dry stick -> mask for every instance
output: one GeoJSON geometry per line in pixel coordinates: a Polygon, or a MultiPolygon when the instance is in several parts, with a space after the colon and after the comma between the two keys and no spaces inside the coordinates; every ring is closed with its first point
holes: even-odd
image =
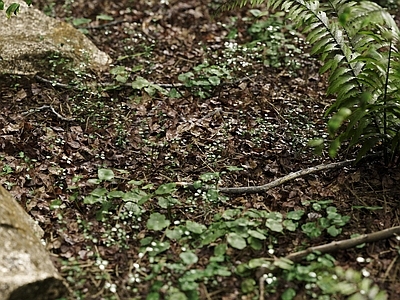
{"type": "Polygon", "coordinates": [[[263,277],[261,275],[259,278],[259,300],[264,300],[265,286],[265,281],[263,277]]]}
{"type": "MultiPolygon", "coordinates": [[[[264,185],[258,186],[243,187],[239,187],[217,188],[218,191],[223,193],[230,194],[244,194],[264,192],[272,188],[276,187],[296,178],[323,170],[330,169],[347,166],[355,162],[355,159],[348,160],[334,163],[327,164],[323,164],[312,167],[291,173],[264,185]]],[[[193,183],[182,182],[175,183],[179,186],[183,186],[194,189],[193,183]]],[[[210,186],[206,186],[201,188],[205,190],[216,189],[210,186]]]]}
{"type": "MultiPolygon", "coordinates": [[[[400,226],[390,228],[386,229],[376,232],[368,234],[364,234],[360,236],[353,238],[345,240],[339,241],[335,241],[330,243],[312,247],[308,248],[305,250],[289,254],[283,258],[288,259],[294,262],[298,262],[309,254],[316,252],[323,254],[333,252],[339,250],[349,249],[364,243],[370,243],[389,238],[396,235],[400,235],[400,226]]],[[[266,268],[260,268],[258,272],[257,271],[257,276],[260,277],[267,273],[272,272],[266,268]]]]}

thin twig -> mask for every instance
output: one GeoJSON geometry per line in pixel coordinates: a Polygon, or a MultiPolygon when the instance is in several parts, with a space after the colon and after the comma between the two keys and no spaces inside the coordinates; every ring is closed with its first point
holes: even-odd
{"type": "Polygon", "coordinates": [[[67,118],[58,113],[53,107],[54,106],[48,105],[43,105],[43,106],[36,108],[31,109],[25,112],[24,112],[20,114],[24,116],[27,115],[37,112],[38,112],[45,109],[48,109],[53,113],[60,119],[64,121],[73,121],[76,119],[72,118],[67,118]]]}
{"type": "Polygon", "coordinates": [[[384,274],[383,279],[386,279],[391,271],[393,267],[397,260],[398,256],[396,256],[389,265],[387,269],[384,274]]]}

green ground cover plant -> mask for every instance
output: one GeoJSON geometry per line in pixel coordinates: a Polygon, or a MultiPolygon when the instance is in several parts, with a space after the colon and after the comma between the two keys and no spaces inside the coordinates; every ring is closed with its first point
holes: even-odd
{"type": "MultiPolygon", "coordinates": [[[[130,275],[132,289],[136,289],[135,284],[148,281],[151,287],[146,299],[160,299],[165,295],[166,299],[200,299],[199,288],[201,284],[217,286],[219,278],[235,276],[241,280],[241,293],[258,298],[260,292],[273,295],[278,287],[284,286],[288,283],[305,286],[306,293],[310,299],[331,299],[330,297],[350,297],[347,299],[386,299],[386,293],[382,291],[370,280],[357,271],[335,267],[335,259],[329,255],[309,254],[305,263],[294,263],[287,259],[274,257],[275,249],[279,242],[280,236],[296,232],[303,235],[303,239],[315,239],[326,233],[336,238],[351,217],[338,214],[332,200],[307,201],[303,203],[303,209],[290,210],[285,214],[258,209],[248,209],[243,207],[227,208],[213,215],[208,224],[178,217],[177,211],[192,204],[189,193],[186,204],[177,198],[177,189],[174,183],[163,184],[158,187],[133,180],[129,181],[132,191],[122,192],[113,188],[119,180],[112,169],[99,169],[97,178],[88,179],[95,189],[87,196],[83,197],[76,192],[73,201],[82,201],[86,206],[96,208],[98,221],[111,225],[101,236],[95,237],[92,232],[93,223],[79,222],[87,240],[88,249],[93,249],[93,245],[117,246],[128,250],[131,243],[140,243],[138,258],[130,275]],[[262,250],[266,246],[271,257],[255,258],[251,255],[247,261],[235,262],[232,250],[256,252],[262,250]],[[260,267],[269,269],[261,278],[267,283],[264,291],[259,291],[259,284],[254,279],[254,274],[260,267]],[[210,251],[207,255],[208,262],[202,268],[196,264],[210,251]],[[141,235],[134,229],[145,229],[141,235]]],[[[203,199],[210,200],[210,212],[227,200],[215,191],[203,199]]],[[[206,173],[200,176],[197,187],[214,182],[220,178],[220,174],[206,173]]],[[[84,279],[86,272],[71,262],[67,268],[71,276],[84,279]]],[[[293,299],[297,293],[296,289],[290,287],[285,289],[281,299],[293,299]]],[[[117,288],[105,273],[104,280],[108,282],[108,289],[117,288]]],[[[106,267],[108,262],[98,257],[98,265],[106,267]]],[[[202,193],[199,189],[195,194],[202,199],[202,193]]],[[[238,168],[231,167],[232,172],[238,168]]]]}

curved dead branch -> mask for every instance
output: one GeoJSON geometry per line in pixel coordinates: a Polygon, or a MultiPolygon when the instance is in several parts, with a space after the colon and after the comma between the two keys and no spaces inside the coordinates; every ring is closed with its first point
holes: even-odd
{"type": "MultiPolygon", "coordinates": [[[[296,178],[297,178],[313,173],[324,170],[337,168],[346,166],[350,165],[356,161],[355,159],[348,160],[334,163],[326,164],[322,164],[305,169],[294,172],[282,177],[264,185],[257,186],[243,187],[229,187],[225,188],[223,187],[219,187],[216,189],[220,192],[228,194],[244,194],[257,193],[264,192],[272,188],[276,187],[296,178]]],[[[177,185],[179,186],[183,186],[194,189],[193,183],[178,182],[177,185]]],[[[205,190],[215,189],[215,187],[207,186],[201,188],[205,190]]]]}
{"type": "Polygon", "coordinates": [[[369,243],[378,241],[389,238],[396,235],[400,235],[400,226],[397,226],[386,229],[368,234],[364,234],[350,239],[339,241],[334,241],[330,243],[308,248],[305,250],[289,254],[285,258],[290,260],[296,263],[309,254],[314,252],[318,252],[322,254],[334,252],[338,250],[342,250],[351,248],[355,247],[364,243],[369,243]]]}

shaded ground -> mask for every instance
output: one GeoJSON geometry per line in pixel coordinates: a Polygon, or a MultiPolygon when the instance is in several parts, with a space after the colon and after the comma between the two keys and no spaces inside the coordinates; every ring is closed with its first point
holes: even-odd
{"type": "MultiPolygon", "coordinates": [[[[169,209],[154,201],[145,204],[143,214],[134,216],[125,211],[123,203],[117,200],[109,207],[84,203],[84,198],[97,186],[87,181],[98,177],[98,168],[112,169],[116,175],[115,180],[101,183],[109,190],[128,191],[137,184],[132,179],[156,186],[170,182],[194,182],[204,173],[222,172],[219,184],[226,187],[261,185],[286,174],[330,160],[323,156],[315,156],[306,146],[308,140],[323,132],[322,112],[331,103],[325,98],[325,80],[318,75],[318,64],[301,51],[307,46],[277,15],[261,18],[259,28],[250,27],[255,18],[247,9],[223,14],[214,19],[210,16],[213,6],[207,1],[170,1],[169,5],[158,2],[134,1],[65,2],[37,1],[37,6],[51,15],[78,23],[99,48],[109,54],[115,63],[114,74],[76,74],[78,85],[70,89],[33,79],[10,78],[11,83],[1,88],[0,141],[1,175],[0,180],[44,229],[48,249],[53,253],[54,262],[75,292],[73,298],[90,299],[140,299],[157,287],[156,278],[147,278],[155,264],[151,257],[140,257],[141,240],[150,234],[141,218],[147,219],[152,211],[167,214],[171,221],[192,220],[209,226],[217,214],[238,207],[284,213],[294,209],[310,210],[305,201],[331,199],[341,214],[351,216],[350,221],[336,239],[324,233],[314,240],[297,231],[273,237],[258,250],[244,251],[228,249],[232,271],[237,261],[247,261],[250,257],[268,257],[268,244],[274,246],[274,255],[281,256],[306,247],[398,225],[398,191],[399,173],[397,168],[386,168],[378,161],[366,161],[360,166],[307,176],[259,195],[243,195],[227,198],[198,195],[181,189],[175,195],[180,204],[169,209]],[[132,82],[140,76],[170,91],[175,88],[175,98],[156,91],[152,96],[142,90],[135,90],[115,80],[118,74],[120,81],[132,82]],[[185,88],[177,78],[190,70],[198,82],[216,74],[220,81],[209,89],[185,88]],[[51,105],[67,119],[61,119],[49,110],[28,111],[44,105],[51,105]],[[137,272],[132,272],[139,263],[143,267],[137,272]],[[229,171],[229,166],[241,167],[236,171],[229,171]],[[93,82],[103,82],[104,86],[95,86],[93,82]],[[81,17],[92,20],[88,25],[81,17]]],[[[334,254],[339,266],[368,270],[371,278],[389,292],[389,300],[398,297],[398,242],[394,239],[334,254]],[[368,262],[358,262],[356,257],[364,257],[368,262]]],[[[250,299],[257,296],[256,291],[243,295],[239,276],[231,276],[229,281],[217,276],[215,280],[200,284],[201,299],[250,299]]],[[[202,247],[197,254],[200,268],[212,253],[212,247],[202,247]]],[[[177,262],[181,246],[176,243],[169,248],[168,259],[177,262]]],[[[277,298],[288,285],[278,283],[275,293],[270,292],[268,300],[277,298]]],[[[178,280],[178,271],[169,277],[159,277],[164,284],[178,280]]]]}

